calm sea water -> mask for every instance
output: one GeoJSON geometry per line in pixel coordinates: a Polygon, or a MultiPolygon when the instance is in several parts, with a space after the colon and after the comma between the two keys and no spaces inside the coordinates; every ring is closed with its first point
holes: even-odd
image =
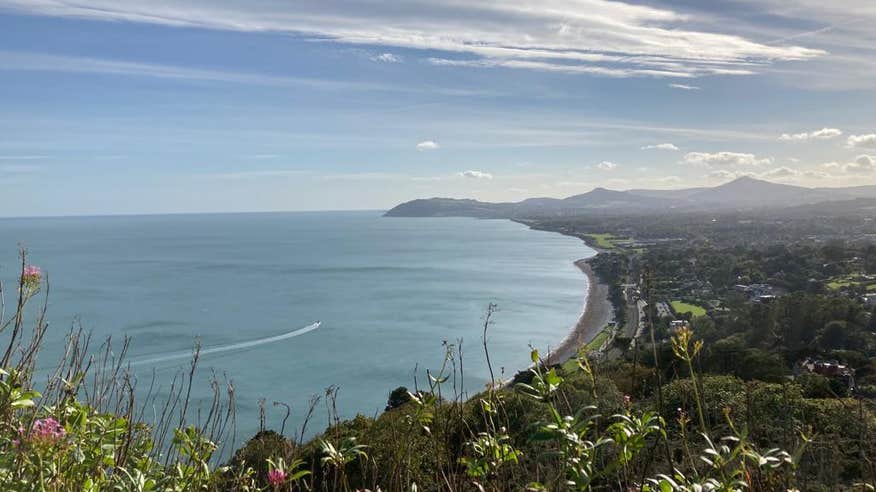
{"type": "MultiPolygon", "coordinates": [[[[529,344],[543,349],[557,344],[577,321],[588,286],[586,278],[572,263],[594,253],[579,240],[552,233],[533,231],[517,223],[496,220],[383,218],[377,212],[295,213],[19,219],[0,219],[0,278],[9,283],[16,277],[16,246],[23,243],[30,250],[30,262],[42,266],[52,281],[49,311],[51,326],[39,364],[47,366],[57,360],[66,331],[75,317],[98,339],[132,337],[131,359],[140,362],[134,368],[147,383],[154,368],[163,388],[186,361],[172,355],[189,350],[197,336],[204,347],[221,349],[203,357],[201,374],[207,374],[211,368],[235,381],[239,415],[239,439],[249,437],[258,427],[258,398],[267,399],[267,425],[278,427],[285,413],[270,403],[279,400],[293,406],[287,430],[299,424],[309,398],[331,384],[340,386],[338,408],[344,417],[381,411],[392,388],[413,385],[414,368],[438,368],[443,356],[442,342],[463,339],[467,390],[477,392],[489,378],[480,346],[483,314],[490,301],[499,304],[489,338],[493,364],[510,375],[528,364],[529,344]],[[254,343],[306,327],[318,319],[323,323],[319,329],[281,340],[254,343]]],[[[324,422],[320,410],[313,431],[324,422]]]]}

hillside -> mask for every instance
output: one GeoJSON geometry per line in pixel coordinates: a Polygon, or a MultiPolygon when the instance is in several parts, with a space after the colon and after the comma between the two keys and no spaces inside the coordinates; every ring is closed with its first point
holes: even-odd
{"type": "Polygon", "coordinates": [[[398,205],[385,214],[391,217],[413,217],[458,216],[484,218],[498,218],[564,216],[586,214],[663,213],[667,211],[690,212],[762,209],[767,208],[781,208],[864,198],[876,198],[876,187],[864,186],[845,188],[809,188],[769,182],[748,177],[742,177],[716,187],[670,190],[637,190],[619,191],[597,188],[585,193],[561,199],[549,198],[532,198],[515,203],[492,203],[466,199],[435,198],[415,200],[398,205]]]}

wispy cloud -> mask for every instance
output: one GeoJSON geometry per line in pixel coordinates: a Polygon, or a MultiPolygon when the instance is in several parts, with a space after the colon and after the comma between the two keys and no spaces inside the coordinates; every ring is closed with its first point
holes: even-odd
{"type": "Polygon", "coordinates": [[[779,136],[779,140],[786,141],[824,140],[836,138],[842,136],[843,132],[841,130],[834,128],[826,128],[826,127],[819,130],[792,134],[785,133],[779,136]]]}
{"type": "Polygon", "coordinates": [[[484,179],[489,180],[493,179],[493,175],[489,173],[481,171],[475,170],[466,170],[458,173],[459,176],[472,179],[484,179]]]}
{"type": "Polygon", "coordinates": [[[848,137],[847,141],[847,145],[849,148],[853,148],[876,149],[876,134],[866,134],[864,135],[852,135],[848,137]]]}
{"type": "Polygon", "coordinates": [[[349,91],[353,90],[366,91],[419,93],[440,94],[450,96],[459,96],[496,95],[488,91],[457,89],[448,89],[437,87],[417,87],[360,81],[349,81],[232,71],[196,68],[176,65],[149,63],[89,57],[57,55],[29,52],[0,50],[0,71],[31,71],[99,74],[121,76],[131,76],[178,80],[194,82],[210,82],[277,87],[307,87],[317,89],[349,91]]]}
{"type": "Polygon", "coordinates": [[[401,57],[392,53],[382,53],[368,57],[373,61],[377,62],[390,63],[400,63],[403,61],[401,57]]]}
{"type": "Polygon", "coordinates": [[[473,3],[454,0],[414,1],[402,8],[393,4],[354,3],[326,0],[319,2],[270,2],[253,9],[246,0],[193,0],[183,6],[171,3],[145,3],[134,0],[81,0],[74,3],[60,0],[0,0],[0,8],[32,14],[242,31],[290,33],[323,41],[435,51],[463,55],[469,58],[437,57],[464,66],[493,66],[531,70],[560,71],[622,77],[644,76],[689,78],[717,74],[745,74],[759,72],[777,61],[806,60],[825,54],[820,50],[785,43],[772,45],[716,30],[706,30],[683,13],[668,9],[607,0],[525,0],[514,2],[491,0],[473,3]]]}
{"type": "Polygon", "coordinates": [[[610,161],[603,161],[596,165],[597,169],[605,171],[610,171],[614,170],[619,166],[615,163],[610,161]]]}
{"type": "Polygon", "coordinates": [[[427,141],[422,141],[416,144],[416,150],[421,151],[425,151],[436,150],[440,148],[439,144],[431,140],[425,140],[427,141]]]}
{"type": "Polygon", "coordinates": [[[844,163],[834,162],[825,163],[820,166],[823,170],[832,173],[836,173],[838,172],[852,174],[869,174],[876,171],[876,156],[864,154],[858,156],[851,162],[844,163]]]}
{"type": "Polygon", "coordinates": [[[682,84],[676,83],[672,83],[667,85],[669,86],[669,87],[682,90],[691,91],[696,91],[701,90],[701,87],[697,86],[682,84]]]}
{"type": "Polygon", "coordinates": [[[671,143],[661,143],[659,144],[647,145],[640,148],[643,150],[659,150],[678,151],[679,149],[677,146],[671,143]]]}
{"type": "Polygon", "coordinates": [[[760,158],[753,154],[747,153],[729,152],[725,151],[716,153],[692,152],[685,154],[682,163],[702,167],[714,168],[741,167],[754,167],[770,165],[773,161],[771,157],[764,158],[760,158]]]}

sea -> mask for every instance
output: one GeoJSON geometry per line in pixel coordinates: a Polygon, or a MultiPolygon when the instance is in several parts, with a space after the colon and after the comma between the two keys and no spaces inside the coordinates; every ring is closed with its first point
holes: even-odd
{"type": "MultiPolygon", "coordinates": [[[[0,219],[0,270],[8,312],[18,275],[18,246],[28,248],[28,263],[40,266],[50,282],[48,305],[49,330],[37,366],[43,372],[54,366],[61,354],[70,326],[81,325],[92,334],[94,351],[109,336],[118,348],[125,337],[130,337],[129,361],[138,381],[138,393],[166,394],[175,375],[187,369],[196,339],[203,349],[193,394],[195,405],[206,405],[210,392],[206,380],[214,376],[234,382],[238,444],[258,431],[262,406],[265,427],[293,434],[299,433],[311,397],[324,395],[326,388],[337,387],[336,409],[342,418],[381,413],[395,387],[427,386],[426,370],[440,370],[448,343],[463,354],[465,391],[471,395],[483,389],[490,378],[482,347],[483,322],[488,305],[497,305],[486,337],[495,374],[509,378],[529,365],[530,346],[545,351],[559,344],[575,325],[585,302],[589,281],[572,262],[595,255],[582,241],[555,233],[534,230],[513,221],[458,218],[389,218],[376,211],[356,212],[259,213],[0,219]]],[[[327,420],[326,408],[319,404],[304,436],[319,432],[327,420]]]]}

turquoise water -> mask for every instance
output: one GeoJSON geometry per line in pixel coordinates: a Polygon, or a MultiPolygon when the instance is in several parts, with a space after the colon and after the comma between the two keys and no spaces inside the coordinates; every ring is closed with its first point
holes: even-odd
{"type": "MultiPolygon", "coordinates": [[[[258,398],[267,399],[267,425],[278,428],[285,413],[270,403],[277,400],[292,404],[293,412],[286,429],[298,426],[309,398],[330,385],[339,385],[338,409],[343,416],[373,415],[384,407],[389,392],[398,385],[413,386],[414,367],[437,369],[443,357],[442,342],[463,339],[466,386],[470,393],[481,389],[489,377],[480,348],[483,313],[490,302],[499,304],[489,338],[493,366],[511,376],[528,362],[529,344],[542,349],[559,343],[577,321],[587,290],[587,279],[572,262],[594,254],[581,241],[502,220],[383,218],[378,212],[295,213],[18,219],[0,219],[0,277],[8,284],[16,275],[17,243],[28,246],[31,263],[41,266],[51,279],[50,328],[39,364],[50,365],[58,358],[70,322],[77,317],[96,339],[132,337],[130,356],[141,381],[150,379],[153,369],[164,386],[186,361],[184,356],[198,336],[206,349],[216,349],[202,357],[202,375],[213,369],[235,381],[241,438],[249,437],[258,427],[258,398]],[[305,329],[319,319],[319,329],[305,329]]],[[[312,431],[324,422],[321,409],[312,431]]]]}

